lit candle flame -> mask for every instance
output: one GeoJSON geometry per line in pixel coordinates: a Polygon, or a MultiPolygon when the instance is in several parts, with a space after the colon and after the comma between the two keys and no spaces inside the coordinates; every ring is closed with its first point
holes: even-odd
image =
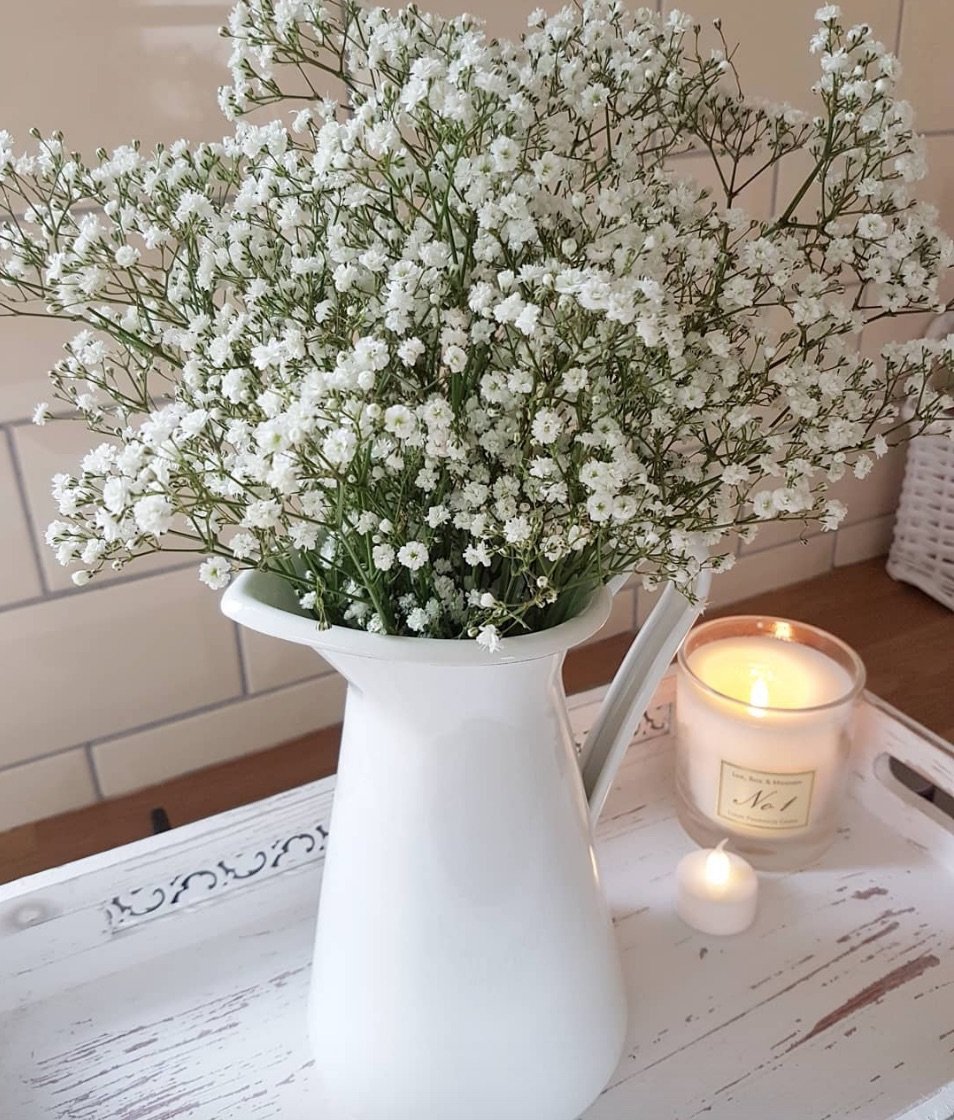
{"type": "Polygon", "coordinates": [[[718,887],[724,887],[729,880],[731,867],[729,858],[723,848],[727,841],[723,839],[718,846],[708,854],[705,864],[705,878],[710,885],[718,887]]]}
{"type": "Polygon", "coordinates": [[[750,688],[749,703],[750,709],[753,715],[760,717],[764,715],[764,711],[769,705],[769,693],[768,684],[765,678],[761,676],[757,676],[752,682],[750,688]]]}

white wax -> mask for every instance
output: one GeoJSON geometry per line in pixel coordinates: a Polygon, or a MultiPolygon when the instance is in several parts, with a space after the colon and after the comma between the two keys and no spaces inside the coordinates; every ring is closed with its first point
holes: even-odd
{"type": "Polygon", "coordinates": [[[691,673],[709,689],[704,689],[682,671],[677,682],[677,715],[681,745],[683,790],[698,810],[733,833],[750,836],[791,835],[810,830],[822,815],[831,812],[840,790],[850,710],[844,706],[822,707],[849,695],[853,684],[848,672],[828,656],[810,647],[766,636],[741,636],[712,641],[693,650],[687,660],[691,673]]]}
{"type": "Polygon", "coordinates": [[[748,928],[754,919],[757,907],[758,887],[757,875],[749,863],[734,853],[722,851],[721,846],[717,849],[694,851],[684,857],[676,867],[676,908],[679,915],[688,925],[701,932],[720,936],[739,933],[748,928]]]}
{"type": "Polygon", "coordinates": [[[851,687],[851,678],[845,669],[825,654],[811,647],[767,636],[752,635],[719,639],[699,646],[686,659],[694,674],[709,687],[726,696],[749,704],[756,689],[756,702],[761,708],[804,709],[828,704],[847,694],[851,687]]]}

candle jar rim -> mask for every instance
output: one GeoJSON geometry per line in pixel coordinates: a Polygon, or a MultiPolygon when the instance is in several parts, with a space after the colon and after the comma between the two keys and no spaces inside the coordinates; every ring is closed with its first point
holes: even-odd
{"type": "Polygon", "coordinates": [[[774,616],[752,615],[735,615],[706,621],[693,628],[679,649],[677,659],[679,667],[701,690],[739,708],[750,708],[750,702],[723,692],[707,683],[689,665],[689,654],[698,647],[723,638],[742,637],[768,637],[815,649],[832,659],[850,675],[851,685],[845,693],[822,704],[800,707],[778,707],[771,705],[759,705],[766,712],[793,715],[816,713],[838,708],[855,700],[864,688],[866,680],[866,669],[859,655],[846,642],[826,631],[805,622],[774,616]]]}

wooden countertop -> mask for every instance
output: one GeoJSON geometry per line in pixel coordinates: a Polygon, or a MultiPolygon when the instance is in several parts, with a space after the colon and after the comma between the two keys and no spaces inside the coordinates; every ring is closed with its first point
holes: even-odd
{"type": "MultiPolygon", "coordinates": [[[[922,592],[888,578],[882,558],[840,569],[806,582],[750,598],[708,615],[755,613],[775,614],[815,624],[839,636],[858,651],[867,665],[869,689],[946,739],[954,741],[954,689],[950,683],[954,659],[954,615],[922,592]]],[[[126,796],[0,833],[0,883],[147,836],[167,822],[175,827],[331,774],[337,761],[338,728],[331,728],[256,754],[211,767],[126,796]]],[[[632,639],[626,633],[569,654],[564,672],[568,692],[581,691],[609,681],[632,639]]]]}

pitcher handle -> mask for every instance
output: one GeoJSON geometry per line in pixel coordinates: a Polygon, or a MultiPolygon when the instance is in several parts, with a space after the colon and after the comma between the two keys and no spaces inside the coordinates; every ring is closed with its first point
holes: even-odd
{"type": "Polygon", "coordinates": [[[691,602],[672,583],[668,584],[646,622],[636,636],[610,686],[595,723],[586,738],[581,755],[583,783],[589,805],[591,825],[595,826],[624,755],[654,693],[683,640],[705,605],[712,573],[705,568],[696,578],[693,587],[696,602],[691,602]]]}

